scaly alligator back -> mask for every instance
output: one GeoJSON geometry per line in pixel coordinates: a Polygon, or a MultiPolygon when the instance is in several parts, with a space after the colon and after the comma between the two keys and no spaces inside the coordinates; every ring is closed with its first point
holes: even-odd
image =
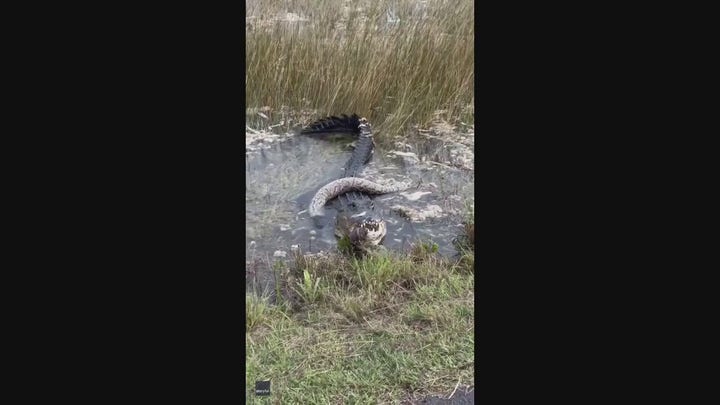
{"type": "Polygon", "coordinates": [[[362,170],[364,165],[369,161],[372,156],[374,148],[374,142],[370,124],[363,118],[360,119],[359,129],[360,133],[358,141],[350,159],[345,166],[345,173],[346,177],[357,177],[362,170]]]}

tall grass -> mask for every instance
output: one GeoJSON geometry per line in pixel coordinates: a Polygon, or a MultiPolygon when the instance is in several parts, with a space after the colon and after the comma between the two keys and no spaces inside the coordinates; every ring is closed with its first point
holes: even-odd
{"type": "MultiPolygon", "coordinates": [[[[282,111],[285,118],[294,112],[304,111],[313,118],[325,114],[357,113],[370,119],[377,131],[396,133],[411,124],[426,125],[440,112],[445,120],[473,120],[473,69],[473,2],[469,0],[448,1],[392,0],[302,0],[278,2],[248,1],[246,24],[246,101],[248,108],[264,108],[264,113],[272,122],[281,120],[276,112],[282,111]],[[308,21],[287,21],[304,17],[308,21]]],[[[256,114],[248,114],[249,123],[259,119],[256,114]]]]}

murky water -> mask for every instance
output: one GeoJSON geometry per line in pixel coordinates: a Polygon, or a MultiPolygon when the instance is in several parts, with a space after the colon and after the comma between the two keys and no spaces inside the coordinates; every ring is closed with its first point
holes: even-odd
{"type": "MultiPolygon", "coordinates": [[[[334,235],[335,219],[337,212],[331,202],[325,208],[327,221],[323,228],[318,228],[308,214],[307,207],[315,192],[325,184],[342,176],[342,167],[353,152],[349,145],[353,139],[348,137],[333,139],[318,139],[307,136],[291,136],[285,139],[277,139],[258,150],[246,152],[246,212],[247,260],[264,264],[248,266],[248,286],[255,288],[272,284],[273,276],[270,269],[274,260],[290,259],[294,244],[304,253],[336,250],[337,241],[334,235]]],[[[410,141],[394,150],[378,149],[360,176],[375,181],[412,179],[414,186],[403,192],[373,196],[375,211],[387,222],[387,235],[383,244],[389,250],[405,250],[416,240],[431,240],[439,245],[440,254],[452,255],[456,253],[452,240],[462,232],[463,216],[472,200],[474,191],[473,172],[451,166],[451,148],[442,141],[430,139],[419,141],[410,141]]]]}

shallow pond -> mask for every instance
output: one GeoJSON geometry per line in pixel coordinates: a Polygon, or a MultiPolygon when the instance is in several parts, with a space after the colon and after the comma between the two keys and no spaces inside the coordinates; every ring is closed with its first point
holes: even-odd
{"type": "MultiPolygon", "coordinates": [[[[248,289],[269,288],[273,284],[272,263],[277,260],[290,260],[293,250],[298,249],[304,253],[329,252],[337,250],[337,241],[334,235],[334,219],[337,213],[330,202],[325,209],[328,222],[319,229],[308,214],[307,207],[315,192],[325,184],[342,176],[343,166],[353,152],[350,146],[352,138],[317,139],[312,137],[287,134],[268,134],[254,134],[246,143],[246,224],[248,289]]],[[[407,250],[413,242],[430,240],[437,244],[441,254],[452,255],[457,253],[452,240],[462,233],[462,223],[473,203],[474,183],[474,170],[457,163],[457,142],[449,143],[435,137],[419,138],[395,143],[395,148],[378,148],[360,176],[376,182],[412,180],[414,186],[402,192],[373,196],[375,208],[387,223],[387,235],[382,246],[390,250],[407,250]]],[[[465,146],[461,153],[472,153],[472,147],[465,146]]]]}

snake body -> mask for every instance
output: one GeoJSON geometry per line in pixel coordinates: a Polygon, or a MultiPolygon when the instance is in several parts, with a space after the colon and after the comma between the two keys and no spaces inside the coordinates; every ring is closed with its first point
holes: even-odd
{"type": "Polygon", "coordinates": [[[321,216],[325,214],[323,208],[327,202],[340,195],[352,191],[356,191],[372,195],[390,193],[400,191],[407,189],[410,185],[404,184],[386,186],[364,179],[356,177],[345,177],[331,182],[319,189],[311,201],[309,208],[309,213],[311,217],[321,216]]]}

